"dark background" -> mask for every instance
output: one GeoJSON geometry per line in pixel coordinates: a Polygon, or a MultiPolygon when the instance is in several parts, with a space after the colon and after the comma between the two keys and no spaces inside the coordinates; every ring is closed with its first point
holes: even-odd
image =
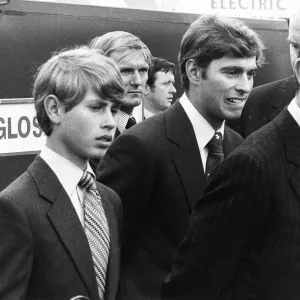
{"type": "MultiPolygon", "coordinates": [[[[176,63],[180,41],[189,24],[199,16],[190,14],[138,10],[51,3],[28,2],[19,0],[13,0],[9,5],[0,7],[0,99],[11,98],[24,98],[31,97],[31,89],[34,75],[38,66],[50,58],[50,53],[68,46],[86,44],[93,38],[110,31],[121,30],[130,32],[140,37],[149,48],[154,56],[159,56],[176,63]]],[[[245,23],[259,33],[267,46],[266,54],[267,64],[258,74],[255,79],[255,86],[286,77],[292,74],[289,57],[289,49],[287,41],[287,25],[285,21],[242,19],[245,23]]],[[[34,155],[29,155],[0,156],[0,191],[23,172],[33,159],[34,155]]],[[[179,74],[176,78],[176,86],[177,92],[176,97],[180,97],[183,91],[180,85],[179,74]]],[[[1,116],[1,102],[0,104],[0,118],[1,116]]]]}

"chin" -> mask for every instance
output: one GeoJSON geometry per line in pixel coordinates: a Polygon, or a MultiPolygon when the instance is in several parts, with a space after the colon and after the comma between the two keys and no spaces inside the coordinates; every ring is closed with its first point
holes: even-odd
{"type": "Polygon", "coordinates": [[[129,100],[125,103],[121,105],[124,107],[131,108],[133,108],[140,105],[142,103],[142,99],[140,98],[130,98],[132,99],[127,99],[129,100]]]}

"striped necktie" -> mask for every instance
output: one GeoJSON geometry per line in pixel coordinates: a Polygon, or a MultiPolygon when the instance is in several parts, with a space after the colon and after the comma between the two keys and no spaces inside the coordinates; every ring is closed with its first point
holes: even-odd
{"type": "Polygon", "coordinates": [[[104,299],[106,276],[106,272],[108,263],[110,239],[109,236],[109,229],[107,221],[100,197],[93,177],[90,173],[85,171],[78,185],[86,189],[84,200],[84,228],[89,244],[93,260],[99,295],[101,300],[104,299]]]}

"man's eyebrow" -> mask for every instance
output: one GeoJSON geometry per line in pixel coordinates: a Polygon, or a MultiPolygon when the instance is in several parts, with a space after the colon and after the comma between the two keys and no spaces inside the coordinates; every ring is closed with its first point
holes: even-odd
{"type": "Polygon", "coordinates": [[[98,98],[91,98],[86,100],[91,103],[108,104],[109,101],[104,99],[98,98]]]}
{"type": "Polygon", "coordinates": [[[246,70],[249,72],[250,71],[256,71],[259,69],[256,67],[254,67],[248,70],[247,69],[243,67],[237,66],[231,65],[233,66],[225,66],[220,69],[220,70],[225,71],[229,70],[233,71],[237,71],[242,72],[246,70]]]}

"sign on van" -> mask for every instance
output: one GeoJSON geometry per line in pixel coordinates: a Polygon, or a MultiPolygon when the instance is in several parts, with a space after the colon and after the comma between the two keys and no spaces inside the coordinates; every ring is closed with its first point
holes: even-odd
{"type": "Polygon", "coordinates": [[[18,98],[14,99],[0,99],[0,156],[20,154],[38,153],[42,148],[46,141],[46,137],[39,126],[37,120],[34,106],[33,99],[29,98],[18,98]]]}

